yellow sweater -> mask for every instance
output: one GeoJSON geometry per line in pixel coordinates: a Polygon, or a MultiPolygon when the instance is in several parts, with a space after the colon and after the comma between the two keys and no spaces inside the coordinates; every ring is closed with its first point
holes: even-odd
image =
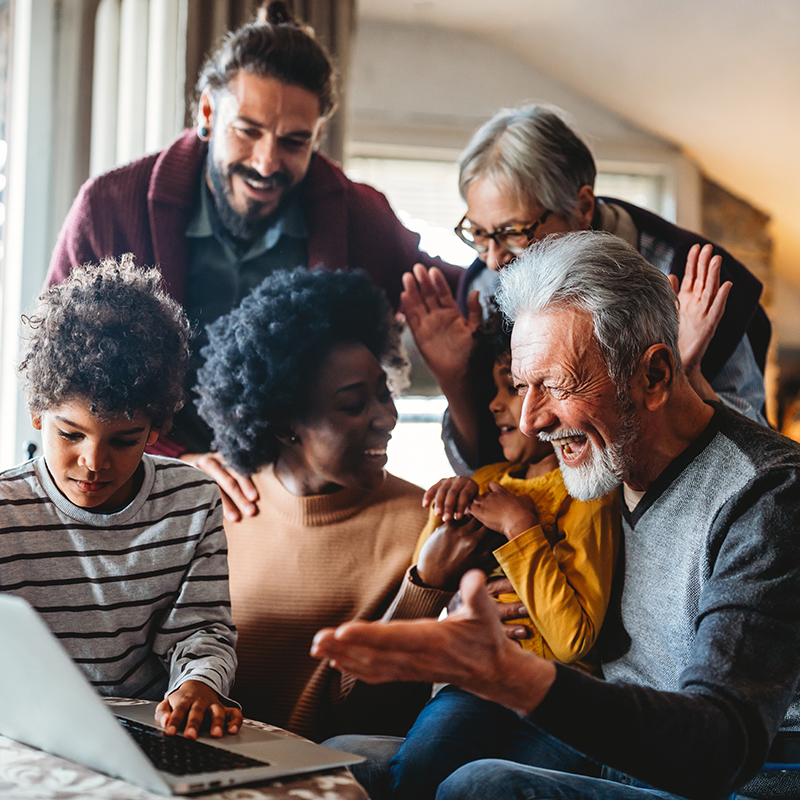
{"type": "Polygon", "coordinates": [[[421,506],[422,489],[389,474],[379,488],[369,491],[343,489],[328,495],[297,497],[287,492],[269,467],[253,477],[260,496],[258,515],[236,523],[224,522],[228,540],[232,615],[239,634],[237,649],[239,664],[232,696],[242,703],[245,714],[318,740],[346,730],[362,732],[397,732],[400,717],[414,716],[398,684],[380,688],[357,684],[359,691],[350,693],[356,683],[309,655],[312,638],[318,629],[357,618],[373,620],[386,616],[411,618],[438,614],[451,595],[413,585],[406,575],[418,536],[428,514],[421,506]],[[374,709],[375,719],[368,718],[374,709]]]}
{"type": "MultiPolygon", "coordinates": [[[[559,468],[532,480],[512,476],[525,473],[527,465],[503,463],[484,466],[472,476],[483,494],[494,480],[516,495],[528,495],[533,500],[540,523],[493,551],[500,566],[513,585],[517,595],[500,596],[505,601],[522,600],[531,617],[517,621],[532,627],[533,637],[521,641],[522,646],[547,659],[575,665],[590,671],[596,670],[599,663],[593,648],[608,606],[619,543],[620,515],[617,492],[613,492],[598,500],[583,502],[574,499],[567,493],[559,468]]],[[[415,560],[424,542],[442,522],[432,511],[415,550],[415,560]]]]}

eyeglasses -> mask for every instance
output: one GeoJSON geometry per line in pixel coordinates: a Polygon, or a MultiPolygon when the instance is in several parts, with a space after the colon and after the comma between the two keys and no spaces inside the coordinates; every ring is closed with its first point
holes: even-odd
{"type": "Polygon", "coordinates": [[[497,245],[515,256],[521,254],[532,240],[537,229],[545,222],[553,211],[547,209],[531,226],[508,226],[490,233],[471,225],[466,213],[454,230],[457,236],[468,245],[480,253],[487,253],[489,240],[493,240],[497,245]]]}

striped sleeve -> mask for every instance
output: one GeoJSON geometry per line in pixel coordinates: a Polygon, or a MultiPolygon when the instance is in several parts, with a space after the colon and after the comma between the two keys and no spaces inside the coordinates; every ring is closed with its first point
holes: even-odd
{"type": "Polygon", "coordinates": [[[221,502],[217,502],[214,507],[208,510],[204,533],[188,566],[177,597],[158,628],[153,648],[165,661],[170,676],[167,694],[173,692],[186,680],[198,680],[210,686],[229,704],[233,704],[228,695],[232,686],[237,663],[235,654],[236,634],[231,618],[228,582],[227,544],[223,527],[221,502]]]}

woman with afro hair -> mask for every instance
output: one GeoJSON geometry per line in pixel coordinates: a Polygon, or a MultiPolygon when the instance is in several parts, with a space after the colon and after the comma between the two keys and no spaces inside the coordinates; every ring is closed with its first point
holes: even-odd
{"type": "Polygon", "coordinates": [[[318,740],[343,732],[404,735],[429,695],[429,687],[412,684],[367,686],[310,657],[309,650],[316,630],[352,619],[408,618],[437,615],[452,595],[448,589],[466,567],[455,558],[437,572],[437,582],[423,585],[410,565],[418,537],[427,519],[420,488],[385,472],[386,448],[397,419],[387,374],[396,381],[408,368],[399,348],[399,329],[383,294],[361,273],[299,270],[272,274],[238,308],[209,326],[209,345],[201,352],[206,360],[198,375],[199,411],[214,432],[214,444],[230,467],[251,477],[258,491],[257,514],[235,522],[227,520],[232,613],[239,635],[239,665],[233,694],[248,715],[318,740]]]}

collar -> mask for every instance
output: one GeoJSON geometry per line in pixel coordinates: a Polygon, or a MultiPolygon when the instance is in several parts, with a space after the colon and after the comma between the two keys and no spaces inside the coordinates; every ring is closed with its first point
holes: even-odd
{"type": "MultiPolygon", "coordinates": [[[[274,472],[274,465],[269,464],[251,477],[259,493],[262,502],[289,523],[311,528],[340,523],[357,515],[369,504],[374,502],[380,488],[369,490],[344,488],[329,494],[299,497],[290,493],[283,485],[274,472]]],[[[386,485],[387,476],[386,472],[381,487],[386,485]]]]}
{"type": "Polygon", "coordinates": [[[718,401],[704,401],[714,409],[714,414],[700,434],[679,454],[664,469],[648,487],[633,509],[629,509],[627,503],[623,502],[622,509],[623,516],[633,528],[648,509],[669,487],[712,441],[719,431],[724,408],[718,401]]]}
{"type": "Polygon", "coordinates": [[[620,206],[598,198],[595,205],[595,211],[592,222],[592,227],[597,230],[602,230],[613,234],[626,241],[638,250],[639,244],[639,232],[630,215],[627,211],[620,206]]]}
{"type": "MultiPolygon", "coordinates": [[[[274,216],[261,237],[253,242],[242,256],[243,260],[257,257],[275,247],[283,235],[306,240],[309,234],[300,203],[298,191],[292,191],[274,216]]],[[[199,175],[200,182],[199,201],[187,227],[186,236],[190,238],[201,238],[214,237],[225,247],[238,253],[239,251],[221,226],[214,204],[214,199],[206,180],[205,164],[199,175]]]]}

